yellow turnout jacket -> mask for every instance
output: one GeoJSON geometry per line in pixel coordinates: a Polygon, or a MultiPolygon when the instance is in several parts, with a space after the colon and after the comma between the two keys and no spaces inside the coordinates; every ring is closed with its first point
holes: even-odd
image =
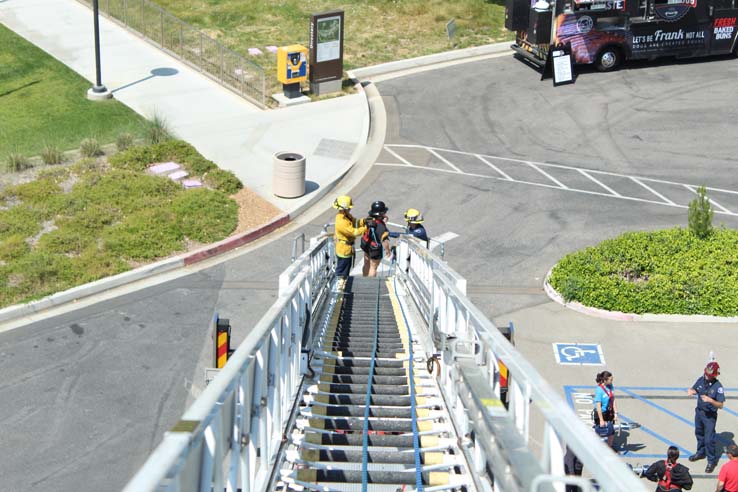
{"type": "Polygon", "coordinates": [[[340,212],[336,215],[335,222],[335,231],[334,235],[336,256],[344,258],[354,256],[354,243],[357,237],[359,237],[365,232],[365,219],[356,219],[348,213],[340,212]]]}

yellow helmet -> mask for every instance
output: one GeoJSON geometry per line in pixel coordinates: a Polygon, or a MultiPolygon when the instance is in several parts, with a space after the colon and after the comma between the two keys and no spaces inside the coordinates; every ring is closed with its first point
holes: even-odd
{"type": "Polygon", "coordinates": [[[336,198],[333,203],[333,207],[337,209],[344,210],[349,210],[353,207],[352,198],[347,195],[343,195],[336,198]]]}
{"type": "Polygon", "coordinates": [[[423,222],[423,218],[421,213],[418,209],[409,208],[405,213],[404,217],[406,222],[415,224],[419,224],[423,222]]]}

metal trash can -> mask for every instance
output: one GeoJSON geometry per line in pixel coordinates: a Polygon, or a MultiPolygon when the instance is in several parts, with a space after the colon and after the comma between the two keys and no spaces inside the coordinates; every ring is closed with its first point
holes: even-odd
{"type": "Polygon", "coordinates": [[[292,152],[279,152],[273,155],[273,170],[272,191],[274,195],[283,198],[296,198],[305,194],[305,171],[306,167],[305,157],[300,154],[292,152]]]}

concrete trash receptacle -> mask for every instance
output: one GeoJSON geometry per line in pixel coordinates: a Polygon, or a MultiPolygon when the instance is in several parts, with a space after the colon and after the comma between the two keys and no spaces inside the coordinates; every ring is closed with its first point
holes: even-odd
{"type": "Polygon", "coordinates": [[[278,152],[273,157],[273,171],[272,190],[274,195],[283,198],[296,198],[305,194],[305,172],[306,168],[305,157],[300,154],[292,152],[278,152]]]}

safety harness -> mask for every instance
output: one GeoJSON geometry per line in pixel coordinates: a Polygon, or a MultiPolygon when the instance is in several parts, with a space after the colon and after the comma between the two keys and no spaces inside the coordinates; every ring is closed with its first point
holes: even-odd
{"type": "Polygon", "coordinates": [[[658,490],[660,491],[667,492],[675,490],[681,490],[680,486],[671,483],[671,472],[672,468],[677,464],[675,463],[670,463],[668,459],[664,461],[665,465],[665,472],[663,477],[659,480],[658,485],[658,490]]]}

